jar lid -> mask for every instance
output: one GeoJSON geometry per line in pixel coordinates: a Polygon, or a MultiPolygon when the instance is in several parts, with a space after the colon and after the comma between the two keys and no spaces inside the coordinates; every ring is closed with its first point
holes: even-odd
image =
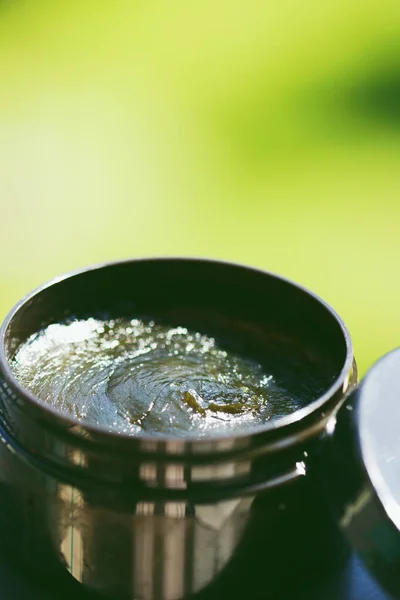
{"type": "Polygon", "coordinates": [[[341,407],[331,425],[331,457],[335,464],[335,474],[330,485],[330,497],[339,509],[339,524],[353,547],[382,586],[396,598],[400,598],[400,348],[385,356],[373,366],[359,386],[341,407]]]}

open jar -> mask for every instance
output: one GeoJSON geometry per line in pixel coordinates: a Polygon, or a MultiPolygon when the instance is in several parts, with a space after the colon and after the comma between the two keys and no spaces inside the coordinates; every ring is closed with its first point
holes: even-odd
{"type": "Polygon", "coordinates": [[[167,258],[138,260],[102,265],[59,278],[28,295],[9,313],[0,332],[0,479],[4,521],[3,540],[37,572],[56,573],[65,568],[86,587],[114,599],[173,600],[190,597],[219,598],[246,594],[254,598],[283,598],[295,579],[298,591],[345,559],[347,547],[336,521],[351,533],[352,515],[340,513],[361,492],[365,461],[352,447],[352,460],[344,458],[349,474],[342,496],[329,488],[343,470],[343,454],[335,451],[335,431],[353,441],[360,429],[354,420],[361,392],[354,393],[357,375],[349,333],[336,313],[316,296],[291,282],[259,270],[215,261],[167,258]],[[177,437],[165,434],[128,435],[76,419],[48,404],[22,386],[10,366],[19,348],[31,335],[51,324],[101,314],[152,318],[210,333],[236,350],[261,359],[274,355],[288,360],[301,380],[311,375],[318,391],[305,406],[288,415],[231,435],[177,437]]]}

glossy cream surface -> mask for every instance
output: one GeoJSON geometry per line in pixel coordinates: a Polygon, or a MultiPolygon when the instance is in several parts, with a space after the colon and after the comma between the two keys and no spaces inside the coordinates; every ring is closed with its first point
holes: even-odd
{"type": "Polygon", "coordinates": [[[32,336],[20,347],[12,362],[13,372],[23,386],[52,406],[83,422],[131,435],[164,433],[183,437],[189,435],[201,437],[239,431],[289,414],[308,403],[310,398],[303,394],[294,394],[276,381],[274,375],[257,362],[230,352],[218,344],[214,338],[183,327],[173,327],[152,321],[125,318],[104,320],[89,318],[50,325],[32,336]]]}

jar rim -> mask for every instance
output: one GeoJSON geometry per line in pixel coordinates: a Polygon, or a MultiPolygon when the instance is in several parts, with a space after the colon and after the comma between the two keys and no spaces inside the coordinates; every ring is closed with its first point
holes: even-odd
{"type": "Polygon", "coordinates": [[[267,437],[272,434],[274,438],[280,433],[294,428],[298,429],[299,425],[321,412],[328,401],[339,394],[343,395],[353,364],[353,347],[350,333],[340,316],[328,303],[306,288],[286,278],[262,269],[234,262],[197,257],[163,256],[161,257],[145,257],[133,259],[105,262],[75,270],[53,278],[35,289],[19,301],[7,315],[0,329],[0,371],[6,383],[17,396],[25,401],[25,407],[34,410],[36,418],[43,418],[55,425],[67,429],[77,437],[93,436],[107,443],[140,443],[140,448],[151,452],[153,447],[163,445],[166,454],[182,454],[186,445],[190,445],[191,452],[202,454],[212,452],[227,452],[247,445],[250,438],[267,437]],[[199,438],[195,434],[179,437],[169,434],[141,434],[137,436],[109,430],[102,426],[88,423],[74,418],[45,402],[24,387],[14,375],[7,356],[6,335],[15,317],[23,307],[32,302],[43,291],[71,278],[98,270],[131,263],[162,262],[168,261],[179,262],[193,262],[239,268],[275,279],[301,292],[324,308],[340,328],[345,348],[345,359],[340,372],[331,385],[315,400],[286,416],[270,420],[263,424],[252,426],[248,430],[216,435],[199,438]]]}

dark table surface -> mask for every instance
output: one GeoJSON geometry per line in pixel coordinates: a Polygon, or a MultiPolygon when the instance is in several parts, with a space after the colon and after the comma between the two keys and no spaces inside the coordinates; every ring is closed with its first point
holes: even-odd
{"type": "MultiPolygon", "coordinates": [[[[27,573],[10,562],[3,556],[0,561],[0,600],[65,600],[73,598],[75,600],[84,600],[92,596],[82,592],[80,586],[74,582],[67,580],[65,585],[61,585],[58,590],[38,581],[34,581],[27,573]]],[[[353,556],[349,560],[346,570],[345,582],[340,589],[339,600],[392,600],[389,596],[383,592],[363,567],[357,558],[353,556]]],[[[338,600],[337,586],[334,581],[325,580],[321,582],[301,598],[295,593],[289,600],[331,600],[338,600]]]]}

